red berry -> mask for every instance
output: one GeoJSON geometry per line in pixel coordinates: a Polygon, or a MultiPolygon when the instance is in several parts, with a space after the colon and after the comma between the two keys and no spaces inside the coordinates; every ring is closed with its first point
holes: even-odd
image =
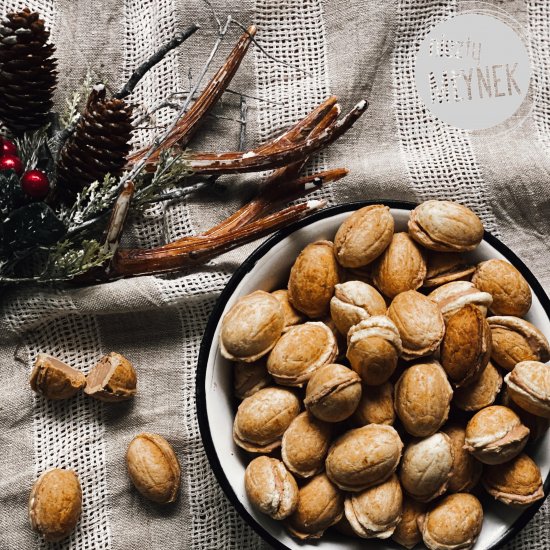
{"type": "Polygon", "coordinates": [[[30,170],[23,175],[20,182],[23,190],[27,195],[33,198],[40,199],[45,198],[48,194],[50,189],[47,175],[43,172],[39,170],[30,170]]]}
{"type": "Polygon", "coordinates": [[[0,157],[2,157],[6,155],[10,155],[17,156],[17,149],[14,143],[4,138],[0,138],[0,157]]]}
{"type": "Polygon", "coordinates": [[[12,155],[5,155],[0,158],[0,171],[13,170],[20,176],[23,171],[24,167],[21,161],[18,156],[12,155]]]}

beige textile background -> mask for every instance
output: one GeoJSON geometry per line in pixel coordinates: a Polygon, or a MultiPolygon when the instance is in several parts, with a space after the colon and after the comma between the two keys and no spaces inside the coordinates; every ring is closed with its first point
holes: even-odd
{"type": "MultiPolygon", "coordinates": [[[[198,347],[208,315],[230,274],[254,247],[250,245],[206,265],[202,271],[161,278],[149,277],[97,287],[66,291],[26,289],[2,291],[0,310],[0,550],[45,548],[90,550],[255,549],[267,547],[235,513],[216,483],[203,451],[195,417],[194,378],[198,347]],[[81,398],[65,403],[51,403],[31,394],[26,383],[32,361],[38,351],[53,353],[86,372],[102,354],[115,349],[131,358],[139,372],[140,394],[132,403],[112,407],[81,398]],[[36,475],[51,466],[74,468],[81,475],[85,510],[76,532],[63,544],[45,545],[28,529],[25,503],[36,475]],[[183,492],[176,506],[166,509],[146,504],[130,487],[122,458],[128,442],[140,430],[167,434],[183,464],[183,492]],[[27,364],[13,360],[16,352],[27,364]]],[[[270,101],[250,102],[247,144],[267,139],[314,107],[330,92],[339,96],[346,107],[367,96],[372,106],[355,128],[314,162],[317,167],[350,167],[350,176],[322,194],[333,204],[360,199],[420,200],[445,196],[465,202],[477,211],[490,229],[519,254],[550,292],[549,252],[550,176],[550,3],[546,0],[497,0],[490,2],[513,14],[526,31],[533,67],[532,113],[507,136],[480,137],[443,125],[423,112],[411,82],[410,54],[414,53],[415,37],[440,20],[466,7],[458,0],[247,0],[236,2],[216,0],[212,3],[221,18],[231,12],[240,22],[258,24],[258,38],[267,52],[293,66],[276,63],[257,50],[250,51],[231,87],[270,101]]],[[[140,105],[149,106],[172,92],[189,88],[189,69],[195,78],[214,41],[215,24],[202,0],[33,0],[28,3],[51,22],[53,40],[57,43],[60,71],[59,105],[89,69],[115,91],[136,66],[179,28],[197,20],[203,29],[146,78],[132,98],[140,105]]],[[[144,247],[205,228],[226,216],[259,178],[247,176],[242,183],[227,181],[236,193],[195,196],[179,208],[156,207],[136,221],[126,238],[144,247]]],[[[506,550],[550,549],[550,514],[548,502],[506,550]]],[[[235,148],[239,137],[237,124],[210,118],[193,148],[235,148]]],[[[237,116],[236,98],[224,96],[224,115],[237,116]]],[[[220,63],[240,31],[234,27],[216,60],[220,63]]],[[[1,14],[14,4],[11,0],[0,0],[1,14]]],[[[169,113],[162,113],[156,121],[160,126],[169,120],[169,113]]],[[[146,130],[135,139],[142,142],[152,136],[146,130]]]]}

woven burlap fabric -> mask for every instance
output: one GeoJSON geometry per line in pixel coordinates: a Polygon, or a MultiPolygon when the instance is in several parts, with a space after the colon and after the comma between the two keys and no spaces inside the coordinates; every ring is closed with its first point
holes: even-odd
{"type": "MultiPolygon", "coordinates": [[[[266,547],[235,513],[211,474],[201,443],[195,414],[194,383],[198,347],[208,315],[227,278],[253,248],[251,244],[213,262],[198,272],[163,278],[148,277],[91,288],[65,291],[28,289],[4,290],[0,300],[0,549],[46,548],[29,529],[25,509],[30,488],[39,473],[52,466],[75,468],[83,482],[84,514],[75,534],[57,549],[250,549],[266,547]],[[115,349],[131,358],[139,372],[139,396],[129,404],[111,407],[81,397],[67,403],[51,403],[33,395],[27,385],[32,361],[38,351],[52,353],[86,372],[102,354],[115,349]],[[182,494],[176,506],[164,509],[146,504],[130,486],[125,472],[124,451],[131,438],[142,430],[168,435],[183,464],[182,494]]],[[[466,203],[480,214],[487,226],[515,250],[550,292],[550,273],[547,268],[550,207],[547,190],[550,167],[550,7],[545,0],[494,2],[514,15],[527,32],[534,74],[530,116],[510,134],[477,137],[430,119],[421,108],[412,83],[410,61],[416,35],[465,6],[452,0],[403,0],[392,2],[365,0],[249,0],[240,3],[217,1],[212,4],[221,17],[230,12],[243,23],[256,22],[265,51],[288,64],[276,63],[256,49],[249,54],[231,87],[269,101],[250,102],[247,143],[263,141],[306,113],[329,93],[337,94],[347,107],[367,96],[371,107],[358,126],[314,162],[317,167],[345,165],[352,174],[322,194],[332,203],[363,199],[421,200],[434,197],[450,197],[466,203]]],[[[87,70],[116,90],[136,65],[150,54],[178,28],[197,20],[203,29],[149,75],[132,98],[141,105],[149,106],[176,90],[189,89],[189,70],[195,79],[214,41],[215,23],[201,0],[38,0],[29,3],[52,21],[53,37],[58,46],[61,79],[57,99],[61,105],[67,92],[79,84],[87,70]]],[[[246,177],[244,185],[228,179],[233,191],[217,196],[199,196],[165,212],[160,205],[133,223],[125,239],[145,247],[210,226],[233,210],[258,177],[246,177]]],[[[550,512],[547,503],[507,550],[548,549],[550,512]]],[[[212,118],[193,148],[235,148],[240,128],[228,121],[212,118]]],[[[228,95],[224,100],[224,115],[237,115],[237,100],[228,95]]],[[[232,40],[226,40],[215,65],[227,54],[232,40]]],[[[161,126],[169,120],[169,112],[160,113],[155,122],[161,126]]],[[[151,131],[141,132],[135,140],[142,143],[151,138],[151,131]]],[[[0,0],[0,12],[5,12],[13,3],[0,0]]]]}

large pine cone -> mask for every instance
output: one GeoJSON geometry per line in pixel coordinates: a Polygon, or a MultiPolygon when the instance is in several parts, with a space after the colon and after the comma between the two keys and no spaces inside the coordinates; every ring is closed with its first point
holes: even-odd
{"type": "Polygon", "coordinates": [[[58,165],[57,186],[60,196],[66,200],[73,198],[88,185],[96,181],[102,181],[107,174],[115,176],[120,175],[126,163],[126,159],[131,147],[130,142],[133,127],[131,122],[132,108],[121,99],[106,99],[106,92],[104,86],[99,85],[94,87],[88,100],[86,108],[78,124],[75,132],[68,140],[62,149],[58,165]]]}
{"type": "Polygon", "coordinates": [[[9,14],[0,21],[0,119],[15,135],[39,128],[46,123],[53,103],[52,98],[56,82],[56,61],[52,56],[55,50],[54,46],[47,43],[49,34],[38,14],[26,8],[21,11],[9,14]]]}

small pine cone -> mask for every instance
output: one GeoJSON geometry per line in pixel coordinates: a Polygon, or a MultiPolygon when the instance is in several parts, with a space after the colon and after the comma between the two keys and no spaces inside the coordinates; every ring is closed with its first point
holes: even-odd
{"type": "Polygon", "coordinates": [[[62,148],[58,165],[57,187],[61,197],[66,200],[73,198],[88,185],[96,181],[102,181],[107,174],[117,176],[121,174],[126,163],[126,159],[131,147],[130,142],[133,126],[131,121],[132,109],[125,101],[118,99],[106,99],[105,86],[99,85],[94,87],[88,100],[86,108],[78,123],[74,133],[62,148]]]}
{"type": "Polygon", "coordinates": [[[26,8],[21,11],[10,13],[0,21],[0,119],[15,135],[42,127],[46,123],[53,104],[52,99],[57,77],[56,60],[52,57],[55,50],[53,44],[48,44],[49,34],[38,14],[26,8]]]}

